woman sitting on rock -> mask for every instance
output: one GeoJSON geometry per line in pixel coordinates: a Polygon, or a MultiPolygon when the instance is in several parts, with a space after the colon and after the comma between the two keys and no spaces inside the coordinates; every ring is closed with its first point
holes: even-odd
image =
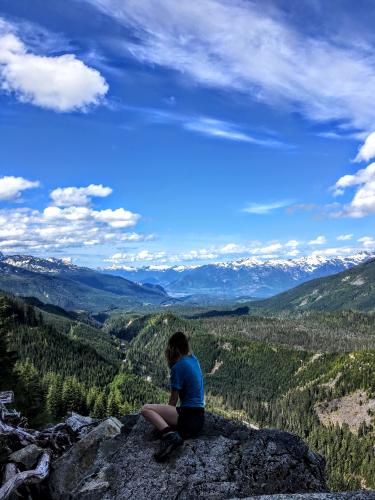
{"type": "Polygon", "coordinates": [[[171,392],[168,405],[162,404],[148,404],[144,405],[141,412],[144,418],[151,422],[158,429],[161,439],[160,449],[154,456],[156,460],[162,461],[176,448],[182,444],[184,439],[197,435],[203,427],[204,421],[204,389],[202,373],[199,362],[195,355],[191,353],[188,340],[185,334],[181,332],[176,332],[170,338],[165,352],[170,370],[170,382],[171,392]],[[180,406],[176,407],[179,398],[180,406]]]}

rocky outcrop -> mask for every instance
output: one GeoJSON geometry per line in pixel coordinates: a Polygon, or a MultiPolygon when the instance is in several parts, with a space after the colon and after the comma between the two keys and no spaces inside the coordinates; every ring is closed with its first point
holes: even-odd
{"type": "MultiPolygon", "coordinates": [[[[107,446],[111,451],[114,444],[113,438],[119,435],[123,426],[119,420],[111,417],[102,422],[73,446],[65,455],[55,461],[52,468],[50,479],[50,487],[53,498],[68,498],[68,492],[74,493],[82,488],[82,482],[90,483],[92,477],[98,476],[98,469],[102,468],[105,460],[107,446]]],[[[96,480],[96,492],[103,490],[96,480]]]]}
{"type": "Polygon", "coordinates": [[[250,498],[255,495],[267,495],[279,493],[316,492],[326,491],[324,458],[311,452],[303,441],[295,435],[276,430],[255,430],[241,424],[208,413],[204,431],[200,437],[185,442],[165,464],[154,462],[153,455],[159,443],[153,437],[151,426],[137,415],[130,415],[124,418],[122,424],[116,419],[108,419],[92,430],[62,456],[53,463],[49,483],[50,494],[53,500],[75,499],[96,500],[129,499],[218,499],[250,498]]]}

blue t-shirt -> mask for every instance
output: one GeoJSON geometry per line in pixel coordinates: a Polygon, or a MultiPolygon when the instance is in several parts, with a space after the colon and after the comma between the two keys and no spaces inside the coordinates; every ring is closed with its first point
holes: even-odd
{"type": "Polygon", "coordinates": [[[171,383],[171,389],[178,390],[180,401],[180,407],[204,407],[204,386],[202,373],[199,362],[195,355],[191,354],[182,357],[172,366],[170,379],[171,383]]]}

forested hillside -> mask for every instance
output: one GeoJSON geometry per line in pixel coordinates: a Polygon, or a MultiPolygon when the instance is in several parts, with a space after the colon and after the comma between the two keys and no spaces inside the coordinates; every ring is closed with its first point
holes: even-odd
{"type": "MultiPolygon", "coordinates": [[[[169,335],[176,330],[183,330],[189,334],[193,349],[201,361],[204,372],[209,405],[213,405],[216,411],[237,411],[242,418],[261,426],[270,426],[293,431],[300,435],[316,450],[324,454],[328,461],[329,481],[332,488],[338,490],[353,489],[365,487],[374,488],[375,468],[373,417],[372,411],[368,410],[375,402],[375,350],[365,349],[374,330],[374,318],[362,316],[363,326],[355,337],[342,346],[348,348],[352,340],[360,351],[337,352],[336,336],[340,330],[351,331],[358,317],[348,314],[327,316],[337,332],[332,336],[328,336],[324,349],[311,349],[311,344],[316,346],[315,331],[309,336],[309,325],[314,323],[317,331],[318,317],[307,318],[304,334],[305,342],[294,333],[288,338],[287,325],[283,324],[283,334],[278,343],[278,334],[272,335],[273,320],[269,318],[248,318],[254,325],[247,334],[243,334],[242,318],[226,318],[225,324],[221,323],[222,319],[183,320],[170,314],[157,315],[128,320],[121,333],[122,338],[127,338],[129,343],[126,351],[128,369],[162,387],[168,387],[168,372],[163,356],[164,346],[169,335]],[[336,400],[339,408],[341,399],[359,390],[364,392],[359,408],[353,404],[351,411],[363,412],[363,423],[356,428],[350,428],[344,419],[341,425],[323,425],[319,419],[318,404],[327,407],[330,401],[336,400]],[[362,335],[365,343],[361,347],[362,335]]],[[[329,322],[321,336],[330,330],[329,322]]],[[[323,317],[320,326],[327,320],[323,317]]],[[[303,317],[299,326],[303,327],[303,317]]]]}
{"type": "Polygon", "coordinates": [[[227,316],[186,319],[167,313],[140,316],[134,313],[110,318],[101,329],[72,317],[59,309],[46,311],[6,295],[0,295],[0,389],[14,389],[17,406],[36,425],[57,420],[70,410],[102,417],[109,414],[118,416],[140,407],[145,402],[167,402],[168,368],[163,354],[168,337],[177,330],[187,332],[204,371],[208,409],[247,421],[262,427],[277,427],[295,432],[305,439],[311,447],[327,457],[330,487],[337,490],[375,488],[374,423],[375,397],[375,366],[374,315],[350,312],[313,313],[282,317],[227,316]]]}
{"type": "Polygon", "coordinates": [[[65,264],[56,259],[40,259],[29,256],[11,256],[0,260],[0,290],[17,295],[35,297],[40,300],[70,310],[82,310],[91,312],[98,312],[117,308],[128,309],[136,306],[140,307],[146,304],[160,304],[168,300],[168,296],[161,287],[140,285],[120,277],[108,275],[90,269],[65,264]]]}
{"type": "Polygon", "coordinates": [[[311,310],[327,312],[327,311],[344,310],[375,311],[375,259],[371,260],[347,270],[327,277],[312,280],[285,292],[265,300],[249,304],[252,311],[268,311],[274,313],[285,311],[307,311],[311,310]]]}
{"type": "Polygon", "coordinates": [[[83,323],[69,320],[62,316],[47,314],[18,300],[0,294],[0,390],[12,389],[15,393],[17,408],[28,417],[33,425],[55,421],[71,410],[100,417],[110,414],[117,415],[138,407],[143,401],[160,392],[155,387],[138,377],[121,369],[119,343],[104,332],[83,323]],[[122,384],[121,391],[117,387],[122,384]]]}

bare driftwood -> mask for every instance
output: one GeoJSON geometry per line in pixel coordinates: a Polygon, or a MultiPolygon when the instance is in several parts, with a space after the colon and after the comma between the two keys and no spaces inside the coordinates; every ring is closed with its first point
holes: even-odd
{"type": "Polygon", "coordinates": [[[13,391],[4,391],[0,392],[0,403],[5,404],[10,404],[14,402],[14,395],[13,391]]]}
{"type": "Polygon", "coordinates": [[[49,473],[51,456],[49,451],[45,451],[39,461],[37,467],[33,470],[26,471],[17,473],[14,477],[10,478],[0,489],[0,500],[5,500],[21,486],[27,486],[37,484],[46,479],[49,473]]]}
{"type": "Polygon", "coordinates": [[[6,483],[14,477],[16,476],[16,475],[19,471],[15,463],[7,463],[4,469],[4,483],[6,483]]]}
{"type": "Polygon", "coordinates": [[[14,427],[7,424],[0,420],[0,434],[12,434],[17,435],[23,445],[24,444],[35,443],[36,441],[36,436],[35,436],[30,433],[19,427],[14,427]]]}

